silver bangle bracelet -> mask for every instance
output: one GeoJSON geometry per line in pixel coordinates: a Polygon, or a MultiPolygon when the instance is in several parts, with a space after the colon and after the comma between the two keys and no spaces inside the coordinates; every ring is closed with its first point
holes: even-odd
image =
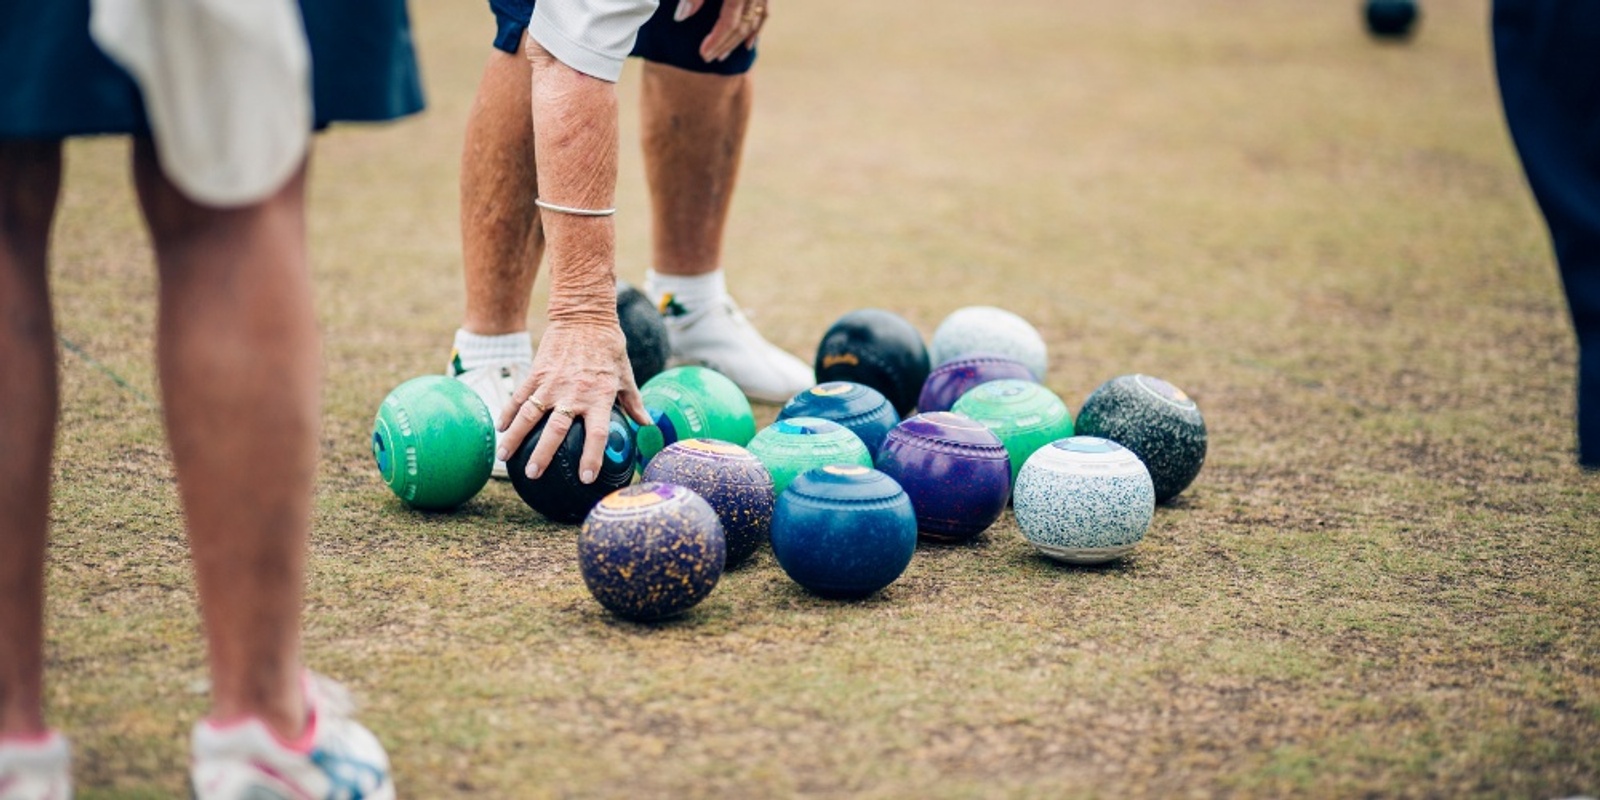
{"type": "Polygon", "coordinates": [[[564,206],[549,203],[535,197],[534,202],[537,207],[545,210],[577,216],[599,217],[615,215],[616,208],[596,209],[588,209],[564,206]]]}

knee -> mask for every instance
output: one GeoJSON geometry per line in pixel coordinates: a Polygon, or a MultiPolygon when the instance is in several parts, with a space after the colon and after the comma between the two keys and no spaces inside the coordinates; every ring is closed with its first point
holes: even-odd
{"type": "Polygon", "coordinates": [[[192,200],[164,175],[149,140],[136,141],[134,152],[134,174],[136,188],[152,241],[158,252],[186,246],[206,237],[236,237],[268,220],[285,219],[297,225],[303,212],[304,172],[303,167],[270,197],[248,205],[224,208],[205,205],[192,200]]]}
{"type": "Polygon", "coordinates": [[[221,211],[199,205],[181,193],[162,172],[152,143],[147,140],[136,140],[133,153],[133,176],[140,204],[153,244],[160,250],[182,244],[214,226],[221,211]]]}

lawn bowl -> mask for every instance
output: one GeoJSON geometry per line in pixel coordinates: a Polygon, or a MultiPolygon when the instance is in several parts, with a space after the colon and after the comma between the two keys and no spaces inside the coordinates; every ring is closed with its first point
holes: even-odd
{"type": "Polygon", "coordinates": [[[474,497],[487,483],[494,460],[495,430],[488,408],[471,388],[455,378],[436,375],[414,378],[399,385],[384,398],[374,418],[371,446],[375,463],[384,482],[409,507],[427,511],[450,511],[474,497]]]}
{"type": "Polygon", "coordinates": [[[1382,39],[1401,40],[1408,38],[1413,34],[1416,23],[1420,15],[1418,3],[1414,0],[1366,0],[1363,9],[1363,16],[1368,32],[1375,37],[1382,39]]]}
{"type": "Polygon", "coordinates": [[[1189,396],[1165,380],[1136,374],[1117,377],[1103,384],[1090,394],[1080,409],[1075,427],[1077,434],[1110,439],[1133,451],[1148,469],[1154,484],[1157,502],[1162,503],[1178,495],[1191,484],[1203,466],[1207,448],[1206,426],[1197,405],[1189,396]]]}
{"type": "Polygon", "coordinates": [[[1044,386],[1027,380],[1006,379],[981,384],[961,396],[952,410],[978,421],[995,433],[1007,450],[1011,465],[1011,478],[1014,485],[1022,465],[1038,449],[1054,441],[1074,435],[1074,428],[1070,413],[1061,398],[1044,386]]]}
{"type": "Polygon", "coordinates": [[[1023,363],[1004,356],[991,354],[975,354],[958,358],[944,363],[932,370],[924,384],[917,403],[918,411],[924,413],[950,410],[961,396],[980,385],[992,381],[1009,379],[1033,381],[1034,375],[1023,363]]]}
{"type": "Polygon", "coordinates": [[[853,598],[867,596],[893,583],[904,571],[914,555],[917,537],[916,517],[910,499],[896,481],[876,469],[854,466],[830,466],[811,470],[794,479],[778,501],[772,524],[773,553],[788,576],[810,592],[826,597],[853,598]]]}
{"type": "Polygon", "coordinates": [[[664,370],[670,356],[670,345],[664,320],[656,307],[643,292],[623,281],[617,284],[616,305],[619,323],[625,337],[627,354],[636,384],[641,386],[664,370]]]}
{"type": "Polygon", "coordinates": [[[919,331],[903,317],[882,309],[868,308],[849,312],[837,320],[826,332],[820,342],[814,364],[815,377],[818,382],[847,381],[863,384],[880,392],[893,404],[898,415],[904,416],[913,410],[920,390],[930,370],[929,354],[919,331]]]}
{"type": "Polygon", "coordinates": [[[811,417],[795,417],[776,421],[763,429],[751,441],[748,448],[764,465],[772,478],[775,492],[779,496],[794,478],[811,469],[832,465],[873,466],[873,458],[860,438],[846,428],[832,421],[811,417]]]}
{"type": "Polygon", "coordinates": [[[607,440],[598,474],[593,483],[583,484],[579,476],[579,466],[585,439],[585,424],[582,417],[575,418],[547,467],[537,478],[527,478],[526,468],[538,441],[554,414],[547,413],[507,460],[507,469],[513,488],[528,506],[551,521],[566,524],[578,524],[605,495],[632,483],[636,460],[636,446],[633,428],[618,407],[612,406],[607,440]]]}
{"type": "Polygon", "coordinates": [[[991,526],[998,518],[1009,500],[1011,470],[1007,452],[998,438],[983,425],[964,416],[948,412],[930,412],[916,415],[901,422],[887,437],[877,459],[877,468],[899,483],[911,499],[921,536],[938,543],[960,543],[970,540],[991,526]]]}
{"type": "Polygon", "coordinates": [[[787,419],[797,417],[812,417],[830,420],[850,430],[860,438],[874,457],[879,449],[885,436],[901,420],[892,403],[878,391],[862,384],[842,381],[829,381],[795,395],[779,412],[777,419],[787,419]]]}
{"type": "Polygon", "coordinates": [[[1022,467],[1014,492],[1014,515],[1026,539],[1043,554],[1055,560],[1076,564],[1098,564],[1124,557],[1143,540],[1154,516],[1155,494],[1149,472],[1133,452],[1109,440],[1077,435],[1057,441],[1037,450],[1022,467]]]}
{"type": "Polygon", "coordinates": [[[1042,337],[1030,322],[1010,311],[992,306],[969,306],[954,311],[940,323],[929,343],[931,362],[934,368],[959,358],[982,353],[1004,356],[1025,364],[1036,382],[1044,379],[1048,365],[1046,345],[1042,337]]]}
{"type": "Polygon", "coordinates": [[[745,561],[770,539],[770,528],[776,499],[773,481],[763,464],[747,449],[731,443],[708,439],[688,439],[666,446],[643,471],[643,480],[680,485],[693,491],[707,501],[719,517],[727,542],[727,567],[731,568],[745,561]]]}
{"type": "Polygon", "coordinates": [[[682,614],[703,600],[715,587],[725,568],[726,542],[717,514],[703,498],[685,487],[645,481],[605,496],[585,520],[578,537],[578,562],[584,582],[597,602],[618,616],[637,621],[659,620],[682,614]]]}
{"type": "Polygon", "coordinates": [[[638,428],[638,448],[641,470],[666,446],[683,439],[708,438],[746,446],[756,431],[753,411],[747,398],[732,380],[713,370],[699,366],[687,365],[665,370],[640,387],[641,398],[654,424],[638,428]]]}

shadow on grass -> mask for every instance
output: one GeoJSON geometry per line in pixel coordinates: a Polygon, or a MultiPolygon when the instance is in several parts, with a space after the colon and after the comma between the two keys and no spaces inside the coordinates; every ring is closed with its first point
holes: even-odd
{"type": "Polygon", "coordinates": [[[1029,549],[1011,554],[1010,563],[1026,575],[1067,575],[1137,577],[1141,572],[1137,551],[1106,562],[1095,564],[1075,564],[1051,558],[1036,550],[1029,549]]]}

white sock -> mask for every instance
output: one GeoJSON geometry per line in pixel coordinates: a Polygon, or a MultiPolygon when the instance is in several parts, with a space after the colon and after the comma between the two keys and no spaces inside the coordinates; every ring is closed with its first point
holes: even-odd
{"type": "Polygon", "coordinates": [[[499,335],[478,335],[459,328],[455,335],[451,364],[452,373],[457,374],[477,368],[511,362],[531,364],[534,352],[530,332],[524,331],[499,335]]]}
{"type": "Polygon", "coordinates": [[[719,268],[709,273],[693,276],[664,275],[652,270],[646,270],[644,291],[665,317],[683,316],[710,305],[727,295],[723,270],[719,268]]]}

